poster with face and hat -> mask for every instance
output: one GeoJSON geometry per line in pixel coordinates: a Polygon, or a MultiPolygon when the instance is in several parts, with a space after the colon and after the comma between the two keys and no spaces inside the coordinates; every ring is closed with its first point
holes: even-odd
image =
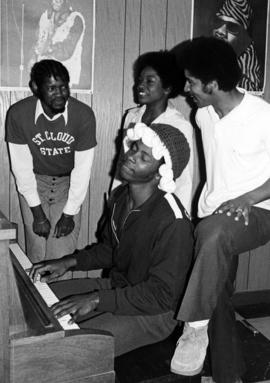
{"type": "Polygon", "coordinates": [[[250,92],[261,95],[264,91],[267,50],[267,29],[269,13],[269,5],[268,0],[193,0],[191,31],[191,38],[201,36],[212,36],[227,41],[234,49],[237,55],[239,65],[242,71],[242,77],[238,85],[250,92]]]}
{"type": "Polygon", "coordinates": [[[95,37],[95,0],[14,0],[10,1],[0,0],[1,35],[0,48],[1,65],[0,70],[0,89],[28,90],[29,74],[34,63],[43,59],[53,59],[61,62],[69,70],[71,89],[77,92],[93,92],[94,57],[95,37]]]}

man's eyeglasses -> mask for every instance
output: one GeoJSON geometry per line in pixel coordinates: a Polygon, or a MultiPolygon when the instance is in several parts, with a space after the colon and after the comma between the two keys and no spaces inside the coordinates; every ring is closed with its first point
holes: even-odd
{"type": "Polygon", "coordinates": [[[213,21],[213,29],[218,29],[225,25],[228,32],[236,36],[239,34],[242,28],[242,26],[238,24],[234,23],[230,21],[226,21],[216,16],[213,21]]]}

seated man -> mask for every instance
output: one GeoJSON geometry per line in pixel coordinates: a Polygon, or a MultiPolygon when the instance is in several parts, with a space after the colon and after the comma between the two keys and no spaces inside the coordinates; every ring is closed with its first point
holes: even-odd
{"type": "Polygon", "coordinates": [[[199,37],[187,42],[181,58],[186,79],[185,91],[198,107],[196,114],[196,122],[201,131],[206,167],[206,181],[200,195],[198,207],[198,215],[201,219],[195,230],[195,261],[185,294],[182,300],[178,316],[179,320],[185,321],[184,331],[178,342],[171,364],[171,371],[181,375],[193,375],[201,373],[209,341],[211,358],[212,375],[215,383],[233,383],[240,382],[244,369],[243,359],[235,326],[235,317],[231,299],[237,267],[238,255],[266,244],[270,239],[270,105],[264,100],[237,87],[241,72],[234,49],[226,42],[213,37],[199,37]]]}
{"type": "Polygon", "coordinates": [[[72,321],[78,322],[80,327],[110,331],[115,337],[115,355],[117,356],[142,346],[160,341],[170,335],[177,323],[174,317],[177,304],[183,295],[191,263],[193,248],[193,237],[192,226],[181,203],[172,193],[175,186],[174,180],[180,175],[188,162],[190,151],[186,138],[179,130],[169,125],[161,124],[153,124],[149,127],[140,122],[128,129],[124,141],[125,155],[121,163],[121,176],[127,182],[115,189],[109,201],[106,221],[100,242],[76,253],[59,259],[34,264],[29,276],[35,281],[40,274],[41,281],[50,282],[62,275],[68,270],[91,270],[103,268],[110,269],[109,278],[92,278],[57,282],[50,285],[61,301],[52,307],[53,313],[58,317],[68,314],[72,315],[72,321]],[[90,319],[92,310],[101,314],[90,319]]]}

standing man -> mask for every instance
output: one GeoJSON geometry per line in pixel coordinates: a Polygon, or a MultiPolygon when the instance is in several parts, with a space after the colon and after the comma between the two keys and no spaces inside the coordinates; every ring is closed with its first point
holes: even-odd
{"type": "Polygon", "coordinates": [[[253,11],[249,0],[225,0],[215,16],[213,26],[213,36],[226,41],[232,45],[238,58],[238,62],[242,72],[242,77],[237,85],[249,91],[258,91],[262,90],[262,76],[261,69],[254,44],[254,42],[249,35],[248,30],[253,15],[253,11]]]}
{"type": "Polygon", "coordinates": [[[211,37],[199,37],[187,43],[182,59],[186,80],[185,90],[199,108],[196,115],[196,121],[201,131],[206,165],[206,181],[199,200],[198,214],[201,219],[195,230],[195,264],[177,318],[185,323],[184,331],[178,342],[171,364],[171,370],[177,374],[194,375],[202,370],[208,344],[208,333],[210,340],[210,351],[212,355],[212,369],[214,381],[218,383],[229,383],[238,382],[243,372],[243,368],[237,345],[237,335],[233,308],[230,300],[233,290],[233,283],[236,272],[238,254],[251,250],[267,243],[270,239],[270,105],[262,99],[236,87],[241,75],[235,52],[227,42],[211,37]],[[224,326],[216,325],[223,320],[224,326]]]}
{"type": "Polygon", "coordinates": [[[39,21],[38,37],[34,49],[34,54],[30,61],[29,65],[32,66],[37,61],[44,59],[54,59],[59,61],[68,69],[70,76],[70,86],[79,84],[80,80],[83,42],[85,31],[85,21],[83,15],[79,12],[73,10],[73,9],[67,0],[51,0],[51,7],[43,12],[39,21]]]}
{"type": "Polygon", "coordinates": [[[90,107],[70,96],[68,71],[60,62],[53,60],[41,60],[32,67],[29,85],[34,95],[22,100],[11,106],[7,114],[6,127],[6,138],[9,148],[12,168],[18,188],[21,208],[26,234],[26,243],[27,255],[33,263],[44,260],[62,256],[75,250],[80,228],[80,208],[87,192],[96,141],[95,132],[96,128],[94,113],[90,107]]]}

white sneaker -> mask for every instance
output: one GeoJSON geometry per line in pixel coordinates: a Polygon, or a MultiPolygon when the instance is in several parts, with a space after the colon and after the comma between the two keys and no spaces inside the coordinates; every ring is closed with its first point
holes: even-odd
{"type": "Polygon", "coordinates": [[[207,325],[201,327],[195,328],[191,327],[188,323],[185,323],[184,330],[182,335],[179,339],[172,359],[170,369],[173,373],[182,375],[187,376],[191,376],[199,374],[202,370],[206,354],[208,343],[209,343],[207,331],[208,327],[207,325]]]}

